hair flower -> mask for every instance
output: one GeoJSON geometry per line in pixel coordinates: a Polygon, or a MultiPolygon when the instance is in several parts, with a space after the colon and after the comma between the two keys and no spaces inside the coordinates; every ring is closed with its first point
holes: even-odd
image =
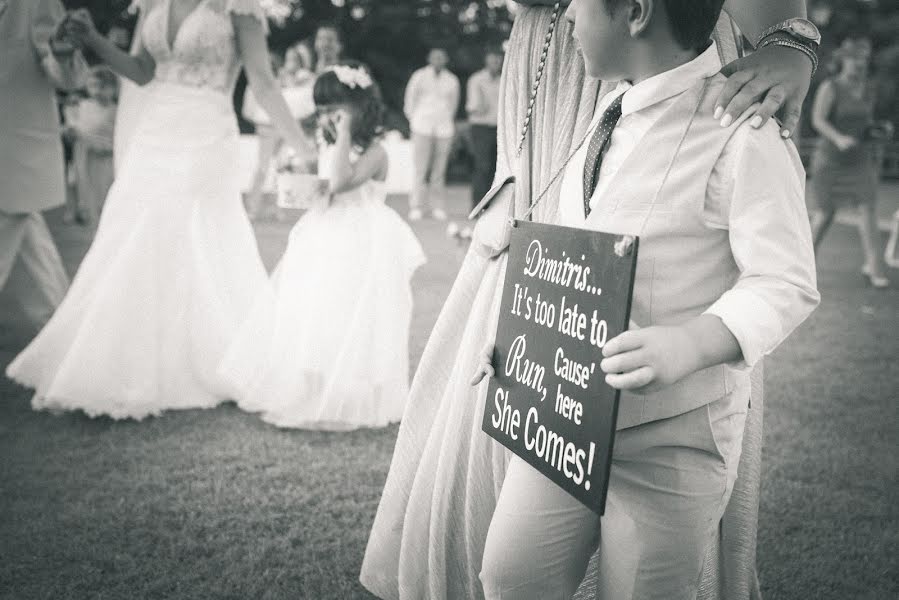
{"type": "Polygon", "coordinates": [[[329,69],[334,72],[340,82],[353,90],[358,87],[362,89],[368,89],[373,83],[369,74],[362,67],[354,67],[346,65],[335,65],[329,69]]]}

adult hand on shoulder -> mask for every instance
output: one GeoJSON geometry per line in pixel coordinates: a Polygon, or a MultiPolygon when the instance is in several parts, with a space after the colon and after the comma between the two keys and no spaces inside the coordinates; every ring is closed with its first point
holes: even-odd
{"type": "Polygon", "coordinates": [[[808,92],[812,73],[812,63],[802,52],[786,47],[769,45],[746,57],[737,60],[725,66],[721,72],[729,78],[717,100],[714,118],[721,119],[722,126],[728,126],[753,104],[760,103],[750,123],[755,127],[760,127],[779,110],[783,109],[781,136],[788,139],[798,126],[803,102],[808,92]]]}

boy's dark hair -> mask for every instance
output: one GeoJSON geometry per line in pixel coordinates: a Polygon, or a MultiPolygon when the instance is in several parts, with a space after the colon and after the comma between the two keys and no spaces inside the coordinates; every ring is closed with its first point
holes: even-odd
{"type": "MultiPolygon", "coordinates": [[[[713,32],[725,0],[658,0],[664,4],[674,38],[682,48],[694,50],[704,50],[708,43],[713,32]]],[[[612,12],[626,4],[629,0],[604,0],[608,10],[612,12]]]]}
{"type": "Polygon", "coordinates": [[[317,77],[313,90],[313,98],[316,106],[346,103],[355,107],[356,113],[352,128],[352,143],[364,150],[368,148],[377,137],[381,134],[385,110],[380,90],[369,69],[361,62],[348,60],[338,63],[341,65],[364,70],[372,79],[372,85],[366,88],[358,87],[351,87],[341,82],[334,71],[328,70],[317,77]]]}

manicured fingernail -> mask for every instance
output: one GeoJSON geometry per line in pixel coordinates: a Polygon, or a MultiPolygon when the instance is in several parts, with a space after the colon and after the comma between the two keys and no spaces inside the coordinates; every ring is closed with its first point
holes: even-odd
{"type": "Polygon", "coordinates": [[[719,106],[720,107],[716,107],[713,116],[714,119],[719,119],[723,113],[723,108],[719,106]]]}
{"type": "Polygon", "coordinates": [[[754,128],[759,128],[762,124],[762,117],[756,114],[750,122],[750,125],[754,128]]]}
{"type": "Polygon", "coordinates": [[[729,114],[724,116],[720,123],[721,127],[728,127],[733,121],[733,117],[729,114]]]}
{"type": "Polygon", "coordinates": [[[787,129],[785,129],[781,131],[781,134],[782,138],[787,139],[790,137],[791,133],[791,131],[787,129]]]}

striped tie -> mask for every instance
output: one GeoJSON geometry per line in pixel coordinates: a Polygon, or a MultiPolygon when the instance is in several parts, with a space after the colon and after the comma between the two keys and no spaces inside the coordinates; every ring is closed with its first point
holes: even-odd
{"type": "Polygon", "coordinates": [[[622,94],[617,97],[605,111],[596,130],[592,136],[588,146],[583,174],[584,205],[585,219],[591,212],[590,201],[597,184],[600,167],[603,158],[609,146],[612,132],[622,114],[622,94]]]}

